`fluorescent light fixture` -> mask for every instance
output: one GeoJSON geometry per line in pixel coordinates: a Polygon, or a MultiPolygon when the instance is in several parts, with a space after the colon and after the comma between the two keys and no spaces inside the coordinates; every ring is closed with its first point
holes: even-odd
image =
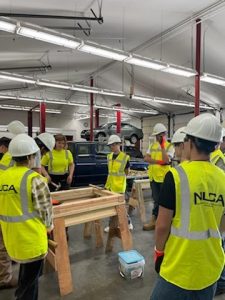
{"type": "MultiPolygon", "coordinates": [[[[16,29],[16,24],[10,23],[12,22],[0,20],[0,30],[9,32],[14,33],[16,29]]],[[[1,19],[6,19],[7,21],[7,18],[3,18],[1,19]]]]}
{"type": "Polygon", "coordinates": [[[167,64],[156,60],[151,59],[136,55],[132,55],[125,59],[125,62],[131,64],[139,66],[156,70],[161,70],[167,67],[167,64]]]}
{"type": "Polygon", "coordinates": [[[89,93],[94,93],[98,94],[101,93],[101,89],[96,88],[92,87],[85,86],[79,85],[72,85],[71,90],[79,91],[89,93]]]}
{"type": "Polygon", "coordinates": [[[37,85],[50,87],[62,89],[66,89],[70,90],[72,86],[72,85],[55,81],[42,80],[38,80],[35,82],[37,85]]]}
{"type": "Polygon", "coordinates": [[[110,107],[98,105],[95,105],[95,108],[99,108],[109,110],[113,111],[112,110],[118,111],[131,112],[143,113],[148,114],[158,114],[158,112],[153,110],[141,110],[133,108],[116,107],[115,106],[111,107],[110,107]]]}
{"type": "Polygon", "coordinates": [[[84,52],[92,54],[115,60],[122,61],[126,58],[128,57],[128,53],[115,49],[104,46],[99,45],[101,44],[89,43],[85,43],[83,42],[78,48],[78,50],[84,52]]]}
{"type": "Polygon", "coordinates": [[[7,72],[0,72],[0,78],[14,81],[30,83],[30,84],[34,84],[36,81],[31,77],[22,76],[18,74],[15,74],[7,72]]]}
{"type": "Polygon", "coordinates": [[[154,101],[154,98],[152,97],[137,95],[132,95],[132,99],[134,100],[149,101],[151,102],[154,101]]]}
{"type": "Polygon", "coordinates": [[[191,77],[196,75],[196,71],[192,69],[179,66],[171,64],[169,64],[167,68],[161,70],[164,72],[176,75],[187,77],[191,77]]]}
{"type": "Polygon", "coordinates": [[[67,48],[76,49],[80,44],[80,42],[70,39],[65,38],[61,36],[57,35],[59,33],[54,34],[42,31],[41,32],[41,27],[40,29],[36,29],[20,26],[17,30],[17,34],[30,38],[32,38],[46,42],[57,45],[62,46],[67,48]]]}
{"type": "Polygon", "coordinates": [[[205,73],[201,76],[200,80],[204,82],[210,83],[218,85],[225,86],[225,78],[213,75],[206,73],[205,73]]]}
{"type": "Polygon", "coordinates": [[[124,93],[119,91],[119,92],[111,90],[107,90],[106,89],[102,90],[100,94],[114,96],[121,97],[125,97],[125,94],[124,93]]]}
{"type": "MultiPolygon", "coordinates": [[[[17,106],[13,105],[0,105],[0,109],[11,110],[13,110],[28,111],[32,109],[32,107],[17,106]]],[[[61,110],[50,109],[46,109],[46,113],[60,114],[61,112],[61,110]]],[[[36,112],[39,112],[40,110],[38,108],[33,110],[36,112]]]]}

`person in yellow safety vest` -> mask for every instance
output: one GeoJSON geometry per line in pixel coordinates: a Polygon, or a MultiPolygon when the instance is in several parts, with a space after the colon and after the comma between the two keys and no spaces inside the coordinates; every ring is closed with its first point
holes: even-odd
{"type": "Polygon", "coordinates": [[[172,138],[171,142],[174,147],[175,153],[175,158],[173,159],[173,163],[174,161],[177,162],[179,164],[187,161],[185,152],[184,147],[184,139],[186,135],[183,131],[185,130],[185,127],[181,127],[175,132],[172,138]]]}
{"type": "MultiPolygon", "coordinates": [[[[108,140],[108,141],[107,145],[111,147],[110,148],[112,152],[107,156],[108,166],[108,173],[107,180],[105,186],[105,188],[113,192],[124,194],[126,190],[126,177],[129,171],[130,163],[130,156],[120,150],[121,142],[121,138],[117,135],[111,135],[108,140]]],[[[130,230],[133,230],[133,226],[129,217],[128,215],[128,225],[130,230]]],[[[108,226],[104,229],[105,233],[109,231],[109,226],[108,226]]]]}
{"type": "Polygon", "coordinates": [[[55,136],[55,148],[51,151],[47,152],[41,159],[42,170],[42,174],[48,179],[50,191],[55,191],[55,186],[50,184],[52,182],[56,184],[60,184],[61,186],[60,190],[67,190],[69,189],[73,179],[74,168],[74,163],[72,154],[69,150],[65,149],[67,143],[65,135],[59,134],[55,136]],[[45,166],[49,167],[47,172],[45,166]]]}
{"type": "MultiPolygon", "coordinates": [[[[41,174],[41,157],[47,153],[48,151],[52,151],[54,149],[55,145],[55,139],[53,135],[49,133],[45,132],[40,134],[34,138],[40,150],[40,151],[37,152],[36,156],[38,156],[38,160],[40,163],[40,165],[36,164],[34,169],[33,170],[41,174]]],[[[36,160],[37,162],[37,159],[36,160]]]]}
{"type": "MultiPolygon", "coordinates": [[[[222,135],[222,139],[220,144],[215,151],[211,153],[210,157],[210,161],[225,172],[225,158],[224,154],[225,148],[225,128],[223,128],[222,135]]],[[[219,295],[225,293],[225,266],[218,281],[217,282],[217,286],[215,295],[219,295]]],[[[225,251],[225,238],[223,234],[223,247],[225,251]]]]}
{"type": "Polygon", "coordinates": [[[170,168],[169,164],[174,155],[174,149],[171,143],[166,140],[166,134],[167,130],[165,126],[161,123],[157,123],[153,129],[152,136],[155,136],[156,139],[155,142],[149,145],[149,148],[145,157],[145,161],[149,163],[148,173],[151,187],[154,204],[150,221],[148,224],[144,224],[143,230],[154,230],[156,221],[158,214],[158,201],[160,190],[166,174],[170,168]]]}
{"type": "MultiPolygon", "coordinates": [[[[10,288],[14,288],[17,284],[17,280],[13,275],[12,266],[12,262],[8,254],[4,244],[2,235],[1,224],[0,227],[0,289],[10,288]]],[[[0,140],[0,153],[3,153],[3,157],[0,161],[0,174],[1,174],[10,167],[14,164],[14,162],[9,152],[8,151],[8,147],[11,140],[12,139],[10,139],[6,137],[2,137],[0,140]]]]}
{"type": "Polygon", "coordinates": [[[10,139],[6,137],[2,137],[1,139],[0,137],[0,153],[3,153],[3,155],[0,161],[0,174],[5,170],[14,165],[14,161],[13,161],[11,156],[9,152],[8,151],[8,146],[11,140],[12,139],[10,139]]]}
{"type": "Polygon", "coordinates": [[[38,300],[38,281],[42,271],[45,256],[47,255],[48,247],[47,233],[51,232],[53,228],[52,213],[52,208],[50,194],[48,187],[41,175],[31,170],[34,162],[35,154],[39,149],[33,138],[25,134],[19,134],[9,143],[9,151],[16,165],[4,171],[0,177],[0,221],[4,243],[8,253],[12,260],[20,263],[18,286],[15,293],[16,300],[26,299],[38,300]]]}
{"type": "Polygon", "coordinates": [[[221,143],[218,146],[215,151],[212,152],[210,156],[210,161],[218,167],[225,171],[225,158],[224,154],[225,148],[225,128],[223,128],[222,137],[221,143]]]}
{"type": "Polygon", "coordinates": [[[206,113],[193,118],[187,125],[184,131],[186,135],[184,142],[185,152],[187,156],[188,162],[170,170],[166,175],[161,191],[159,201],[159,213],[156,224],[155,239],[155,269],[160,275],[153,290],[150,300],[161,300],[168,299],[173,300],[182,299],[191,300],[195,299],[202,300],[212,300],[216,289],[216,283],[224,266],[224,253],[221,242],[221,235],[219,230],[220,224],[225,212],[225,176],[224,172],[209,162],[210,154],[221,140],[222,128],[217,118],[211,114],[206,113]]]}

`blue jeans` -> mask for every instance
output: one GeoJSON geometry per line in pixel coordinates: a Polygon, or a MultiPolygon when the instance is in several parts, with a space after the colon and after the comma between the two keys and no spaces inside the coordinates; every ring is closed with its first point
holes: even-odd
{"type": "Polygon", "coordinates": [[[161,277],[159,276],[152,293],[150,300],[203,300],[212,300],[214,296],[216,288],[216,283],[204,289],[200,290],[186,290],[168,282],[161,277]]]}

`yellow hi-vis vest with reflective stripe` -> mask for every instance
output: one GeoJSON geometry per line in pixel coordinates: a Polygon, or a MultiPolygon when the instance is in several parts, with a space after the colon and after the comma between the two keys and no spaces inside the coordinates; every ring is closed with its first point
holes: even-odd
{"type": "Polygon", "coordinates": [[[39,174],[23,166],[14,166],[6,170],[0,177],[0,222],[5,246],[10,257],[13,259],[22,261],[27,260],[41,256],[47,253],[47,235],[45,226],[41,221],[38,215],[34,210],[32,202],[32,179],[37,176],[39,176],[39,174]]]}
{"type": "Polygon", "coordinates": [[[126,179],[125,168],[127,163],[129,159],[129,156],[123,152],[120,152],[116,159],[113,159],[113,153],[108,154],[107,158],[108,162],[108,174],[107,181],[105,187],[109,190],[113,192],[120,193],[125,193],[126,187],[126,179]]]}
{"type": "MultiPolygon", "coordinates": [[[[167,165],[149,164],[148,169],[148,173],[150,181],[152,181],[159,182],[159,183],[163,182],[166,174],[170,169],[170,167],[171,166],[167,165]]],[[[162,152],[160,144],[157,142],[155,142],[149,146],[150,154],[151,158],[155,160],[162,160],[162,152]]],[[[166,152],[168,151],[171,146],[172,148],[172,144],[167,141],[165,146],[166,152]]]]}
{"type": "Polygon", "coordinates": [[[193,161],[171,169],[175,181],[176,201],[176,212],[172,222],[171,231],[164,250],[165,254],[160,271],[160,275],[167,281],[186,290],[201,290],[215,283],[219,278],[224,266],[224,251],[221,244],[221,238],[219,230],[220,222],[224,212],[225,190],[225,175],[223,171],[209,162],[193,161]]]}
{"type": "Polygon", "coordinates": [[[14,164],[14,160],[13,162],[12,157],[9,152],[8,152],[4,153],[4,154],[1,160],[0,161],[0,174],[4,171],[8,169],[8,168],[13,166],[14,164]]]}
{"type": "Polygon", "coordinates": [[[225,165],[225,157],[223,153],[220,149],[217,149],[211,153],[210,158],[211,163],[215,164],[216,165],[218,164],[216,163],[220,160],[218,159],[221,159],[225,165]]]}
{"type": "Polygon", "coordinates": [[[68,169],[69,163],[68,161],[69,157],[69,150],[64,150],[58,151],[54,149],[53,150],[48,152],[49,158],[48,171],[50,175],[63,175],[68,173],[68,169]],[[61,165],[59,167],[55,167],[53,161],[55,160],[56,162],[56,159],[60,160],[61,165]]]}

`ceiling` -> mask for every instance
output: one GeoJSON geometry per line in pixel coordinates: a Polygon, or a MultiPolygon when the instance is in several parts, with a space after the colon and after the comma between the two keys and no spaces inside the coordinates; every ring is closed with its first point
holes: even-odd
{"type": "MultiPolygon", "coordinates": [[[[37,1],[21,0],[6,0],[0,4],[0,11],[6,13],[41,14],[71,16],[84,16],[93,17],[90,8],[99,16],[99,8],[102,4],[101,13],[104,21],[102,25],[95,21],[88,21],[91,27],[90,35],[86,36],[82,30],[74,30],[56,29],[84,40],[90,40],[100,44],[138,54],[147,57],[191,68],[195,67],[195,17],[205,15],[202,24],[202,71],[220,76],[225,77],[225,63],[224,59],[225,47],[224,39],[225,11],[225,1],[199,0],[172,0],[168,1],[160,0],[137,0],[63,0],[41,0],[37,1]],[[215,9],[209,11],[213,4],[215,9]]],[[[131,90],[136,94],[190,101],[194,101],[194,77],[187,78],[127,64],[88,54],[1,31],[0,36],[0,71],[6,71],[46,79],[86,85],[90,85],[90,75],[94,76],[94,86],[108,89],[122,91],[129,95],[131,90]]],[[[79,102],[89,103],[89,94],[52,88],[40,87],[24,83],[0,79],[0,94],[11,94],[19,96],[26,96],[55,99],[67,99],[79,102]]],[[[190,108],[156,103],[151,105],[142,101],[106,96],[96,95],[95,100],[96,104],[111,106],[116,103],[121,103],[122,106],[143,109],[154,108],[163,113],[179,113],[191,111],[190,108]]],[[[218,86],[207,83],[201,83],[201,100],[219,108],[225,107],[224,91],[225,87],[218,86]]],[[[76,27],[80,26],[87,28],[88,24],[83,20],[72,20],[29,18],[17,18],[19,20],[46,27],[76,27]]],[[[82,113],[89,110],[88,108],[63,106],[58,104],[47,104],[48,108],[62,109],[62,113],[69,116],[75,112],[82,113]]],[[[8,100],[0,99],[0,104],[11,104],[31,106],[35,104],[17,100],[8,100]]]]}

